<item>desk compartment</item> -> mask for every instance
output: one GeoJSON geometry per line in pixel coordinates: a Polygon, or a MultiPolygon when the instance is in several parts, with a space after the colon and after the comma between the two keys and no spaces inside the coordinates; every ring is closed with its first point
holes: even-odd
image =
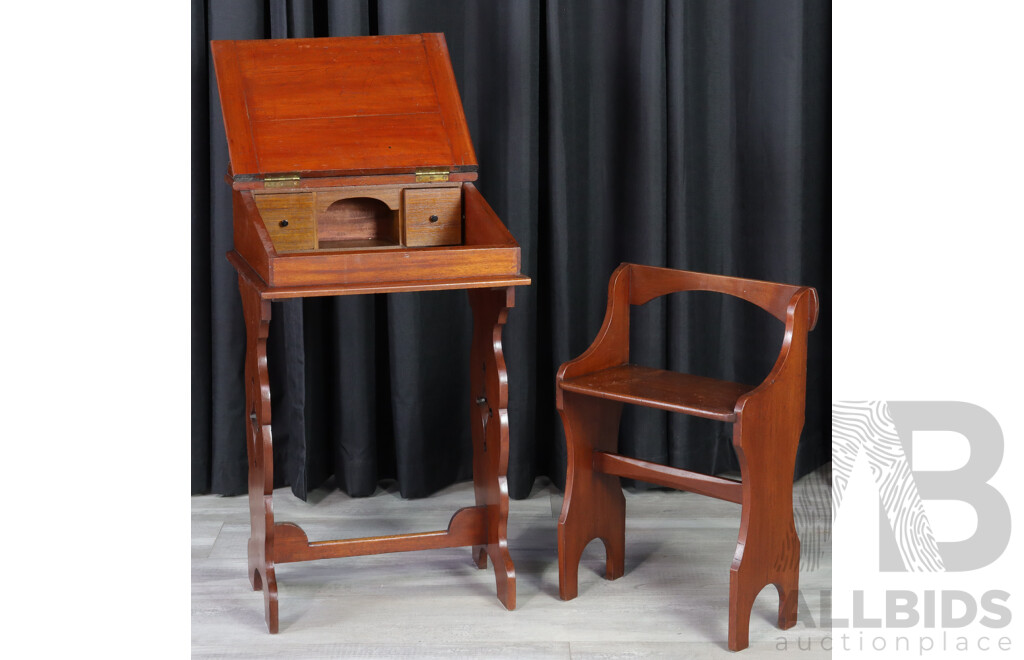
{"type": "Polygon", "coordinates": [[[307,193],[256,195],[254,200],[275,249],[279,253],[302,252],[316,249],[316,235],[313,214],[313,196],[307,193]]]}
{"type": "Polygon", "coordinates": [[[431,186],[359,186],[255,193],[254,200],[277,254],[312,252],[460,245],[462,241],[462,193],[460,185],[431,186]]]}
{"type": "Polygon", "coordinates": [[[385,281],[393,283],[441,280],[452,278],[491,278],[520,277],[520,249],[478,191],[469,183],[446,183],[435,185],[410,184],[383,186],[358,186],[259,191],[236,191],[236,215],[241,213],[241,223],[236,222],[236,251],[270,287],[323,285],[369,285],[385,281]],[[307,234],[318,247],[283,252],[264,228],[270,215],[264,218],[259,208],[284,207],[288,199],[307,212],[313,230],[307,234]],[[409,227],[439,225],[450,232],[449,238],[428,238],[415,245],[404,245],[404,239],[417,243],[416,230],[405,232],[402,224],[409,219],[409,227]],[[391,243],[388,219],[397,216],[398,240],[391,243]],[[428,240],[454,240],[458,243],[441,246],[426,246],[428,240]],[[267,204],[268,199],[253,203],[260,198],[279,198],[276,204],[267,204]],[[430,215],[438,215],[438,220],[431,224],[430,215]]]}
{"type": "Polygon", "coordinates": [[[337,200],[329,204],[316,217],[318,249],[366,248],[394,246],[398,244],[398,212],[389,208],[385,202],[369,197],[351,197],[337,200]]]}
{"type": "Polygon", "coordinates": [[[420,189],[409,188],[403,191],[403,227],[402,242],[409,247],[417,247],[454,245],[462,243],[461,210],[461,192],[460,188],[420,189]]]}

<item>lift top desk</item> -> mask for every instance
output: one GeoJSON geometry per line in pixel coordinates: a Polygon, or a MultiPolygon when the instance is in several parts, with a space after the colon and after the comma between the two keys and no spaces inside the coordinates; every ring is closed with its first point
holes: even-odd
{"type": "Polygon", "coordinates": [[[237,271],[247,332],[245,374],[251,534],[248,547],[248,575],[255,590],[263,590],[266,622],[271,634],[279,630],[275,563],[472,545],[474,561],[484,569],[489,556],[495,570],[498,598],[509,610],[515,607],[515,571],[507,549],[508,387],[500,333],[514,300],[514,287],[531,283],[520,271],[520,248],[474,185],[477,164],[443,34],[395,36],[211,42],[230,156],[228,180],[233,189],[234,250],[227,257],[237,271]],[[274,521],[270,390],[265,353],[273,299],[435,290],[467,288],[473,315],[469,417],[472,428],[475,505],[456,511],[446,530],[382,537],[310,542],[300,526],[274,521]]]}

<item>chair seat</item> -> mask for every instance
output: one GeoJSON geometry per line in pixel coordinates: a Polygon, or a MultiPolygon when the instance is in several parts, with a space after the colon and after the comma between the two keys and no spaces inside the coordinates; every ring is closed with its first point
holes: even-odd
{"type": "Polygon", "coordinates": [[[752,390],[752,386],[721,380],[633,365],[622,365],[594,372],[579,377],[560,381],[563,390],[585,395],[692,415],[727,422],[736,422],[735,404],[742,395],[752,390]]]}

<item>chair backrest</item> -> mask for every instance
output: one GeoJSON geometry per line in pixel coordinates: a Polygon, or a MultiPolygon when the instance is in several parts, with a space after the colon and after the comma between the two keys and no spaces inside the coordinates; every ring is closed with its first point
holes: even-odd
{"type": "Polygon", "coordinates": [[[816,290],[812,288],[763,281],[634,264],[622,264],[619,268],[626,268],[629,272],[629,301],[631,305],[642,305],[653,299],[670,293],[686,291],[706,291],[726,294],[743,299],[763,309],[785,324],[789,306],[795,295],[805,290],[812,292],[808,313],[808,329],[813,329],[818,317],[818,299],[816,290]]]}

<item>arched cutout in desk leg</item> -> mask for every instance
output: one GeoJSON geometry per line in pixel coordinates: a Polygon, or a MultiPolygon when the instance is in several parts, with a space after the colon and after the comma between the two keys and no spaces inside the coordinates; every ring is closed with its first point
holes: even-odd
{"type": "Polygon", "coordinates": [[[474,560],[480,568],[485,568],[488,555],[494,566],[498,598],[509,611],[515,609],[515,572],[507,545],[507,520],[509,509],[507,474],[509,451],[508,406],[508,381],[501,340],[502,328],[506,321],[508,310],[514,306],[514,288],[509,287],[494,289],[470,289],[468,293],[474,318],[474,332],[471,353],[471,423],[473,443],[475,496],[477,505],[486,507],[486,545],[473,546],[474,560]]]}
{"type": "Polygon", "coordinates": [[[278,633],[278,594],[274,567],[273,544],[274,517],[272,500],[273,486],[273,457],[271,427],[271,399],[267,366],[266,343],[271,315],[271,302],[260,297],[259,292],[240,274],[239,283],[245,320],[247,340],[245,362],[245,378],[248,436],[247,448],[249,477],[248,481],[251,533],[248,545],[248,559],[249,577],[254,590],[264,590],[265,618],[270,633],[278,633]]]}

